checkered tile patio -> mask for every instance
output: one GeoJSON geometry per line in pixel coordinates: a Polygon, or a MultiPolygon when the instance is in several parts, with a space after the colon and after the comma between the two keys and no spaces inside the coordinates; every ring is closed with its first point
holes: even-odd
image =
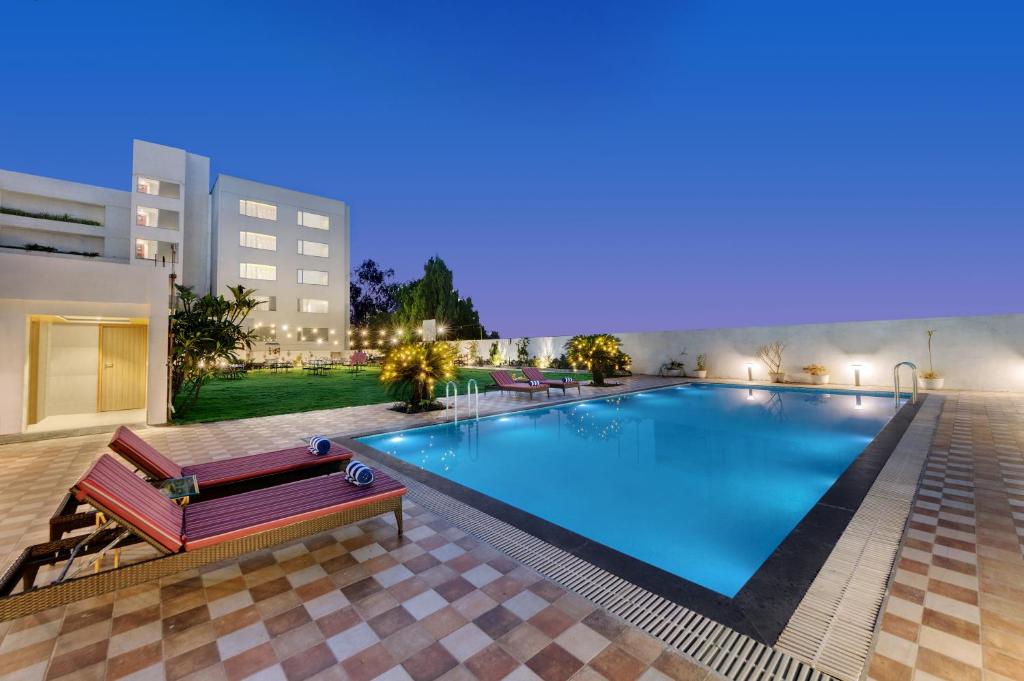
{"type": "Polygon", "coordinates": [[[1024,679],[1024,563],[1021,546],[1024,539],[1024,395],[959,394],[947,397],[898,559],[869,669],[869,678],[879,681],[946,679],[953,681],[1024,679]]]}
{"type": "MultiPolygon", "coordinates": [[[[511,679],[704,679],[710,673],[648,636],[471,537],[413,503],[406,502],[405,537],[397,538],[392,518],[381,517],[304,540],[0,625],[0,679],[377,679],[511,679]]],[[[0,446],[1,549],[7,562],[19,547],[45,538],[45,522],[59,495],[105,447],[107,434],[0,446]]],[[[349,433],[410,425],[409,419],[377,406],[178,428],[147,429],[141,434],[184,463],[289,444],[309,432],[349,433]]],[[[493,395],[481,401],[482,412],[527,406],[527,400],[493,395]]],[[[657,383],[640,379],[622,387],[635,389],[657,383]]]]}

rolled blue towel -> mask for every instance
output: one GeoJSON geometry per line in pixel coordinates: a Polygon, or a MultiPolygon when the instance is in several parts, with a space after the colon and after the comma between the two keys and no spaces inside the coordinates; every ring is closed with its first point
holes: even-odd
{"type": "Polygon", "coordinates": [[[538,386],[540,385],[540,381],[536,380],[530,380],[529,383],[530,386],[538,386]]]}
{"type": "Polygon", "coordinates": [[[309,451],[318,456],[326,455],[329,451],[331,446],[330,440],[320,435],[313,435],[309,441],[309,451]]]}
{"type": "Polygon", "coordinates": [[[348,463],[345,469],[345,477],[347,481],[357,486],[365,486],[371,484],[374,479],[374,474],[372,469],[360,462],[353,460],[348,463]]]}

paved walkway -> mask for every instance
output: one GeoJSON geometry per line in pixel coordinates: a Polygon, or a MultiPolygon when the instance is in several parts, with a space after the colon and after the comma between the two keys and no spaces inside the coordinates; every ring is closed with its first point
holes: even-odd
{"type": "MultiPolygon", "coordinates": [[[[398,540],[387,518],[375,519],[277,548],[0,625],[0,679],[436,679],[654,680],[708,678],[708,672],[614,616],[571,594],[414,504],[407,504],[406,536],[398,540]]],[[[1024,679],[1024,395],[949,394],[898,562],[869,671],[872,679],[1024,679]]],[[[61,494],[105,447],[108,435],[89,436],[0,446],[0,559],[8,563],[14,550],[46,538],[45,522],[61,494]]],[[[196,462],[289,445],[311,433],[345,434],[415,425],[443,417],[439,414],[411,418],[374,406],[143,431],[143,436],[181,462],[196,462]]],[[[524,398],[487,395],[480,400],[483,414],[531,405],[524,398]]],[[[621,390],[659,386],[658,378],[627,379],[621,390]]]]}
{"type": "Polygon", "coordinates": [[[948,395],[931,448],[884,610],[868,677],[877,681],[944,679],[952,681],[1024,679],[1024,460],[1024,395],[960,393],[948,395]]]}
{"type": "MultiPolygon", "coordinates": [[[[705,679],[709,672],[612,615],[552,583],[412,503],[406,503],[405,536],[397,539],[392,518],[378,518],[286,545],[0,625],[0,679],[323,679],[508,680],[705,679]]],[[[45,522],[60,495],[105,447],[109,434],[0,446],[0,547],[6,563],[22,545],[45,539],[45,522]]],[[[173,428],[147,428],[141,435],[181,461],[196,461],[291,444],[308,432],[353,433],[384,427],[404,427],[441,416],[407,417],[376,406],[173,428]]],[[[481,398],[481,411],[487,413],[531,405],[526,399],[490,395],[481,398]]],[[[619,391],[664,384],[657,379],[628,379],[619,391]]]]}

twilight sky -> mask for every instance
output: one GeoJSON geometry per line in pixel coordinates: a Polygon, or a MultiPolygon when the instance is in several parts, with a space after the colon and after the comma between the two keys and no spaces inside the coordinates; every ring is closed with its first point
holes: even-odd
{"type": "Polygon", "coordinates": [[[128,189],[133,136],[211,156],[214,170],[342,199],[352,208],[352,261],[371,257],[411,279],[430,255],[440,254],[454,270],[458,289],[474,298],[486,325],[510,336],[1012,312],[1024,310],[1024,4],[1018,0],[810,2],[727,1],[582,3],[522,2],[227,2],[116,3],[63,0],[12,0],[5,5],[0,55],[0,168],[128,189]]]}

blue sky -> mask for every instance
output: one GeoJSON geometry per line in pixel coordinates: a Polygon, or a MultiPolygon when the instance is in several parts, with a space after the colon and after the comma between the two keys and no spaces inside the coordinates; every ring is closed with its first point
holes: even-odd
{"type": "Polygon", "coordinates": [[[487,325],[508,335],[643,330],[1021,311],[1024,224],[1024,2],[802,2],[528,3],[380,2],[114,3],[20,0],[6,5],[0,109],[0,167],[128,189],[131,137],[178,146],[212,157],[214,170],[339,198],[352,205],[352,262],[371,257],[410,279],[434,253],[449,262],[461,292],[472,295],[487,325]]]}

